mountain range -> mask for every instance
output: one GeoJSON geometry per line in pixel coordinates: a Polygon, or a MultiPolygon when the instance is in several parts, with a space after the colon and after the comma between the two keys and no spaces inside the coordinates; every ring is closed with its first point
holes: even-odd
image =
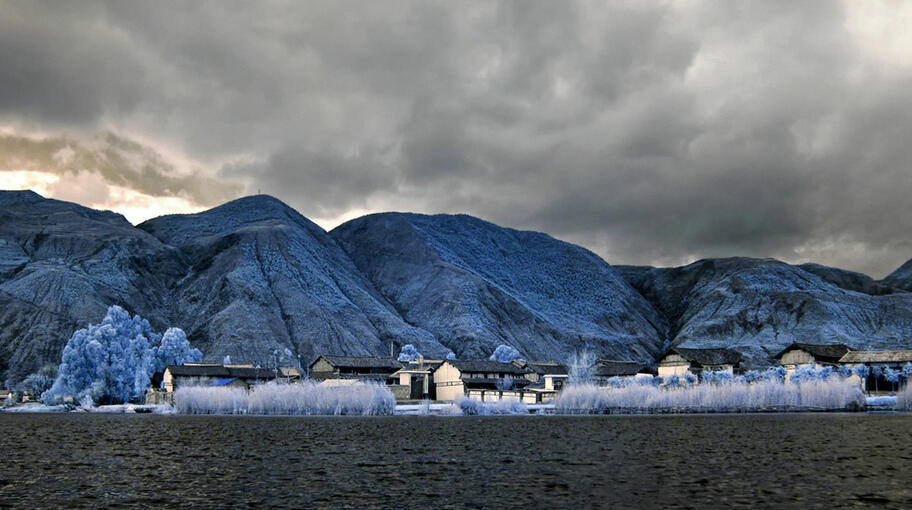
{"type": "Polygon", "coordinates": [[[117,304],[149,320],[155,329],[180,326],[208,361],[221,361],[226,354],[235,361],[306,366],[320,354],[387,355],[410,343],[429,358],[453,354],[462,359],[486,358],[500,344],[513,346],[529,359],[562,360],[584,348],[604,357],[653,363],[670,347],[726,346],[740,351],[751,365],[769,364],[771,356],[795,340],[808,343],[844,343],[854,348],[910,347],[912,335],[912,260],[880,282],[861,274],[814,264],[791,265],[772,259],[731,258],[701,260],[683,267],[612,266],[587,249],[539,233],[506,228],[466,215],[374,214],[355,219],[327,232],[279,200],[265,195],[248,196],[198,214],[161,216],[135,226],[118,214],[42,197],[30,191],[4,191],[0,193],[0,380],[16,381],[47,364],[58,364],[63,347],[75,329],[100,321],[109,305],[117,304]]]}

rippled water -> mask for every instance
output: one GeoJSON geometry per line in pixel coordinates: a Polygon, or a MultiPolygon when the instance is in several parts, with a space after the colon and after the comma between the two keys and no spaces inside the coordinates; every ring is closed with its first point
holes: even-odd
{"type": "Polygon", "coordinates": [[[150,507],[425,508],[653,508],[714,508],[730,506],[826,508],[881,506],[912,508],[912,416],[847,414],[584,417],[396,417],[355,418],[211,417],[127,415],[0,415],[0,507],[150,507]]]}

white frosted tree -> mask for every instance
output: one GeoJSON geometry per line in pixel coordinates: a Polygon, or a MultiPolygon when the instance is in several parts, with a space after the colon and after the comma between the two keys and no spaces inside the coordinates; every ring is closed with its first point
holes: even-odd
{"type": "Polygon", "coordinates": [[[162,336],[160,345],[153,348],[152,353],[155,360],[154,371],[159,372],[163,371],[167,365],[180,365],[190,362],[199,362],[202,358],[202,354],[198,349],[192,348],[183,330],[171,327],[162,336]]]}
{"type": "Polygon", "coordinates": [[[413,344],[405,344],[402,348],[398,356],[397,360],[403,362],[409,362],[417,360],[421,354],[413,344]]]}
{"type": "Polygon", "coordinates": [[[148,322],[137,315],[132,317],[127,311],[118,306],[111,306],[101,323],[76,331],[66,344],[56,378],[50,389],[42,395],[41,399],[49,403],[62,401],[67,397],[72,397],[73,401],[82,401],[88,398],[95,402],[127,402],[139,400],[150,385],[152,373],[166,365],[201,360],[200,350],[190,348],[185,335],[179,328],[169,328],[164,337],[154,332],[148,322]]]}
{"type": "Polygon", "coordinates": [[[597,360],[595,353],[588,349],[583,349],[572,354],[567,362],[569,373],[568,383],[577,385],[582,384],[591,384],[594,378],[597,360]]]}
{"type": "Polygon", "coordinates": [[[497,361],[503,363],[509,363],[516,359],[520,358],[521,355],[518,350],[510,346],[502,344],[498,346],[492,354],[489,359],[493,361],[497,361]]]}

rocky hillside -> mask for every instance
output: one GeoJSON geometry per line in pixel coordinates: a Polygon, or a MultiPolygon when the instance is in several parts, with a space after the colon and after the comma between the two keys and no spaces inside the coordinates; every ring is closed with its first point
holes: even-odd
{"type": "Polygon", "coordinates": [[[816,275],[823,280],[844,289],[872,295],[881,295],[902,292],[902,290],[884,281],[877,281],[866,275],[859,273],[812,263],[807,263],[796,266],[803,270],[816,275]]]}
{"type": "Polygon", "coordinates": [[[884,279],[882,283],[889,286],[907,291],[912,291],[912,260],[909,260],[899,268],[884,279]]]}
{"type": "Polygon", "coordinates": [[[261,195],[240,199],[199,214],[160,217],[141,224],[139,228],[180,251],[188,264],[186,274],[172,285],[168,310],[172,323],[184,328],[193,344],[202,350],[206,358],[215,360],[228,353],[235,360],[270,363],[271,352],[277,352],[281,363],[295,363],[299,357],[305,366],[320,354],[364,355],[390,353],[390,341],[397,345],[412,343],[427,355],[443,357],[449,352],[428,333],[404,323],[390,304],[379,295],[360,273],[348,257],[322,229],[283,203],[271,197],[261,195]]]}
{"type": "Polygon", "coordinates": [[[70,203],[45,199],[30,191],[15,192],[1,191],[0,196],[0,377],[20,377],[35,370],[46,363],[59,363],[62,348],[73,331],[91,321],[100,321],[110,303],[127,303],[135,313],[140,313],[158,327],[162,326],[162,312],[168,304],[167,282],[179,276],[183,269],[176,251],[145,232],[136,228],[120,215],[94,210],[70,203]]]}
{"type": "Polygon", "coordinates": [[[587,250],[540,233],[508,229],[468,216],[387,213],[365,216],[342,225],[330,232],[383,296],[393,304],[406,321],[428,331],[464,359],[486,356],[499,344],[512,345],[527,357],[541,359],[563,359],[575,350],[589,347],[604,356],[621,359],[651,360],[663,351],[665,326],[660,315],[603,260],[587,250]]]}
{"type": "Polygon", "coordinates": [[[618,266],[620,272],[668,321],[670,343],[687,347],[722,346],[739,350],[755,363],[764,364],[774,354],[794,341],[809,343],[843,343],[858,349],[875,349],[908,346],[912,335],[912,294],[900,292],[883,295],[872,295],[845,287],[867,288],[864,284],[833,281],[838,270],[821,270],[822,266],[794,266],[770,259],[729,258],[702,260],[684,267],[662,268],[618,266]]]}
{"type": "Polygon", "coordinates": [[[811,264],[794,266],[771,260],[737,258],[700,261],[681,268],[611,266],[587,250],[540,233],[511,230],[465,215],[376,214],[353,220],[328,233],[276,199],[262,195],[240,199],[199,214],[165,216],[134,226],[119,215],[45,198],[31,192],[0,192],[0,381],[15,381],[49,363],[58,364],[62,348],[75,329],[100,321],[109,305],[117,304],[148,319],[156,330],[171,325],[183,328],[207,360],[220,361],[227,353],[237,362],[307,364],[319,354],[381,355],[410,342],[427,356],[487,357],[499,344],[510,344],[528,358],[561,359],[583,347],[610,358],[654,361],[670,346],[730,346],[760,364],[791,341],[845,343],[856,348],[910,347],[912,325],[912,261],[879,282],[857,273],[811,264]]]}

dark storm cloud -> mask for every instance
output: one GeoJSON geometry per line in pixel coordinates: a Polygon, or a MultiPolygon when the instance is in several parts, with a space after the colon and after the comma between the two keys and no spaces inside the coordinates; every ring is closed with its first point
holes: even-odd
{"type": "MultiPolygon", "coordinates": [[[[542,230],[593,249],[615,263],[678,264],[706,256],[773,256],[796,262],[812,260],[882,275],[912,256],[912,215],[910,159],[912,47],[892,47],[890,38],[872,39],[855,29],[891,17],[890,9],[859,24],[851,2],[658,2],[473,2],[145,3],[56,4],[36,2],[5,3],[0,10],[0,122],[29,129],[92,132],[106,129],[145,134],[217,169],[225,179],[243,179],[248,189],[274,194],[311,216],[327,218],[355,209],[466,212],[509,226],[542,230]]],[[[135,186],[149,186],[136,175],[135,186]]]]}

